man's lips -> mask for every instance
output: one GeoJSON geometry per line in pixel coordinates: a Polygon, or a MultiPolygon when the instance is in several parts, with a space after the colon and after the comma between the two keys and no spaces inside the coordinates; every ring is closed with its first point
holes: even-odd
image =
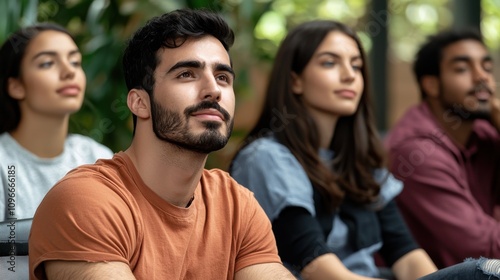
{"type": "Polygon", "coordinates": [[[486,101],[490,99],[491,97],[491,93],[489,91],[485,90],[480,90],[482,91],[475,91],[473,94],[476,98],[477,99],[481,101],[486,101]]]}
{"type": "Polygon", "coordinates": [[[225,120],[222,113],[215,109],[205,109],[197,111],[193,113],[192,112],[192,116],[198,116],[211,119],[225,120]]]}
{"type": "Polygon", "coordinates": [[[56,92],[62,95],[70,96],[74,96],[79,94],[81,92],[81,88],[77,85],[69,85],[60,88],[56,90],[56,92]]]}
{"type": "Polygon", "coordinates": [[[487,83],[483,82],[476,84],[469,94],[470,96],[474,96],[478,101],[489,101],[493,95],[493,92],[487,83]]]}

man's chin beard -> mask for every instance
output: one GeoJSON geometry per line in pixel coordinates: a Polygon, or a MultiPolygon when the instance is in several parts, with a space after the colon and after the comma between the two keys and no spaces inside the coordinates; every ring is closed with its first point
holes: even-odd
{"type": "Polygon", "coordinates": [[[491,117],[491,115],[489,111],[474,111],[476,112],[471,112],[469,119],[474,120],[478,119],[489,120],[491,117]]]}
{"type": "Polygon", "coordinates": [[[163,135],[155,129],[154,132],[158,139],[169,143],[176,146],[180,149],[187,150],[198,153],[203,154],[208,154],[215,151],[219,150],[225,147],[229,139],[229,135],[225,137],[218,132],[219,131],[211,130],[205,132],[201,135],[196,137],[194,136],[185,136],[181,139],[177,139],[173,137],[169,137],[168,135],[163,135]]]}
{"type": "Polygon", "coordinates": [[[491,117],[491,112],[486,108],[480,108],[473,111],[466,110],[464,107],[452,107],[448,109],[455,115],[459,117],[464,121],[473,121],[478,119],[489,120],[491,117]]]}
{"type": "MultiPolygon", "coordinates": [[[[209,121],[203,122],[204,130],[201,134],[192,134],[190,131],[188,121],[190,115],[188,110],[185,114],[186,118],[183,122],[182,114],[167,110],[161,107],[158,103],[152,102],[152,128],[156,137],[161,140],[169,143],[181,149],[192,151],[198,153],[205,154],[222,149],[228,143],[234,124],[234,119],[230,118],[229,113],[225,112],[222,108],[218,108],[228,121],[225,122],[226,126],[225,131],[227,135],[224,135],[219,131],[224,124],[219,122],[209,121]]],[[[214,107],[216,105],[202,104],[190,109],[191,111],[197,108],[214,107]]]]}
{"type": "Polygon", "coordinates": [[[209,147],[211,148],[206,147],[194,146],[188,145],[184,143],[179,142],[165,139],[162,139],[162,140],[171,144],[175,146],[180,150],[188,151],[200,154],[207,155],[211,153],[212,152],[222,149],[224,147],[209,147]]]}

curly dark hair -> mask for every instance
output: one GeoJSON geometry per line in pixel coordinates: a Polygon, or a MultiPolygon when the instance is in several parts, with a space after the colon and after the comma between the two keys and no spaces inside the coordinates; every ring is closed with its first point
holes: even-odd
{"type": "Polygon", "coordinates": [[[456,29],[443,31],[437,34],[428,37],[426,42],[421,47],[419,51],[417,52],[413,67],[414,74],[419,85],[421,93],[421,98],[423,99],[427,96],[424,90],[420,85],[422,77],[427,75],[440,77],[440,65],[443,55],[443,50],[448,46],[456,42],[464,40],[475,40],[484,45],[482,37],[480,33],[477,29],[469,28],[464,29],[456,29]]]}
{"type": "MultiPolygon", "coordinates": [[[[181,46],[189,38],[195,38],[210,35],[218,39],[228,52],[234,41],[234,34],[232,30],[221,16],[213,12],[206,10],[179,9],[153,18],[142,27],[136,31],[129,41],[124,53],[123,60],[123,67],[125,79],[128,90],[135,89],[143,89],[152,97],[155,82],[154,77],[155,70],[160,61],[157,54],[159,49],[164,48],[176,48],[181,46]]],[[[137,120],[137,116],[133,115],[134,132],[137,120]]]]}

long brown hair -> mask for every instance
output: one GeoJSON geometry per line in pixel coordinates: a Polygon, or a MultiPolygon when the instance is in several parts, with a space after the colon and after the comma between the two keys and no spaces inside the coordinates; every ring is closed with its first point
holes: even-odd
{"type": "Polygon", "coordinates": [[[359,39],[353,30],[339,22],[327,20],[318,20],[304,23],[292,29],[282,43],[275,58],[267,89],[265,103],[258,122],[247,136],[240,150],[253,141],[270,133],[274,135],[278,141],[287,147],[301,164],[316,190],[322,195],[325,209],[331,211],[340,205],[346,196],[359,203],[368,203],[374,200],[379,194],[380,186],[374,179],[373,174],[374,169],[382,167],[384,159],[383,148],[375,126],[367,75],[366,57],[359,39]],[[298,96],[292,93],[292,72],[300,75],[323,40],[331,31],[339,31],[353,39],[357,43],[363,62],[361,71],[364,81],[364,88],[358,108],[353,115],[340,118],[335,129],[335,133],[329,148],[335,152],[334,160],[328,165],[323,163],[318,153],[320,148],[318,128],[298,96]]]}

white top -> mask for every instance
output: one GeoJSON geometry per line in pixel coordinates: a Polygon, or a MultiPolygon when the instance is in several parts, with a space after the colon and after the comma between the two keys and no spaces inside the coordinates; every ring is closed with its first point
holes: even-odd
{"type": "Polygon", "coordinates": [[[24,148],[8,133],[2,133],[0,136],[0,221],[16,218],[20,219],[33,217],[36,209],[49,189],[70,170],[80,165],[93,163],[100,158],[112,158],[113,152],[105,146],[86,136],[75,134],[70,134],[66,139],[63,152],[55,158],[40,158],[24,148]]]}

